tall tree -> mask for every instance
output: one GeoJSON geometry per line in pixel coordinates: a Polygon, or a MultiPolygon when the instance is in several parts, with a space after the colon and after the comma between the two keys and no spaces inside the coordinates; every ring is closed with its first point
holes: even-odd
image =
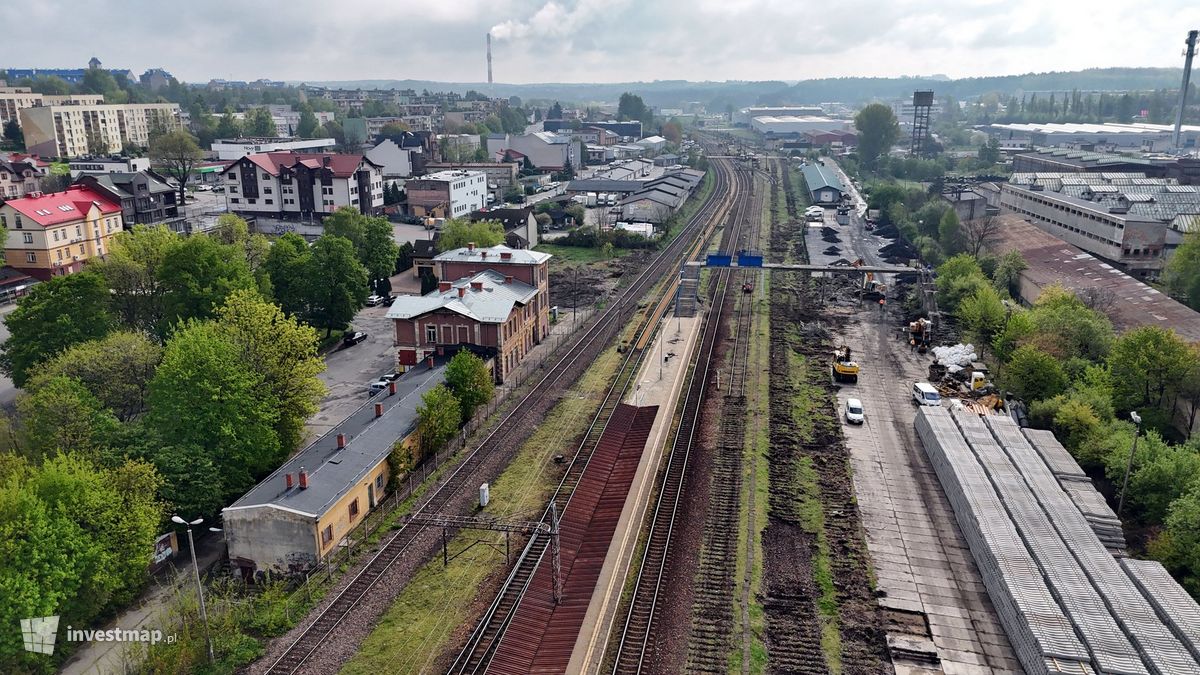
{"type": "Polygon", "coordinates": [[[194,137],[185,130],[178,129],[166,133],[153,140],[149,149],[150,158],[169,175],[178,181],[178,204],[184,204],[186,199],[186,187],[196,166],[203,160],[203,154],[194,137]]]}
{"type": "Polygon", "coordinates": [[[899,137],[899,126],[894,114],[889,106],[875,103],[866,106],[855,116],[855,125],[858,132],[858,155],[863,165],[869,168],[875,167],[880,157],[886,155],[899,137]]]}
{"type": "Polygon", "coordinates": [[[392,224],[384,218],[372,217],[366,220],[365,229],[359,254],[360,261],[366,269],[371,280],[386,279],[392,275],[399,252],[395,239],[392,224]]]}
{"type": "Polygon", "coordinates": [[[278,136],[277,128],[268,108],[262,107],[257,107],[249,110],[245,113],[244,126],[244,130],[247,136],[259,138],[268,138],[278,136]]]}
{"type": "Polygon", "coordinates": [[[967,252],[976,257],[980,257],[984,250],[999,239],[1002,231],[1002,222],[998,217],[992,215],[965,221],[960,226],[960,238],[967,252]]]}
{"type": "Polygon", "coordinates": [[[306,241],[299,235],[293,232],[288,232],[281,237],[271,246],[264,266],[270,279],[273,296],[284,312],[292,316],[302,316],[307,309],[310,281],[307,276],[310,271],[311,251],[306,241]]]}
{"type": "Polygon", "coordinates": [[[272,398],[278,402],[278,419],[275,425],[281,448],[288,452],[299,444],[306,419],[318,411],[318,403],[327,391],[317,375],[325,370],[325,363],[317,354],[317,336],[314,329],[284,314],[278,306],[263,299],[253,291],[242,290],[233,292],[217,312],[216,320],[222,331],[240,351],[241,362],[263,378],[263,384],[272,398]]]}
{"type": "Polygon", "coordinates": [[[3,321],[11,334],[0,347],[0,370],[11,377],[16,386],[23,387],[31,376],[36,365],[56,355],[72,345],[105,336],[114,328],[114,322],[109,311],[110,297],[102,279],[94,273],[84,272],[60,277],[33,286],[29,293],[3,321]]]}
{"type": "Polygon", "coordinates": [[[29,457],[36,461],[60,451],[78,453],[99,462],[101,450],[113,441],[120,424],[116,417],[78,380],[61,374],[47,378],[40,378],[36,389],[17,398],[17,408],[21,422],[23,446],[29,457]]]}
{"type": "Polygon", "coordinates": [[[1065,391],[1068,383],[1066,373],[1058,359],[1029,345],[1017,349],[1002,371],[1004,387],[1018,397],[1027,402],[1051,398],[1065,391]]]}
{"type": "Polygon", "coordinates": [[[68,377],[77,380],[106,408],[122,421],[128,422],[137,418],[144,412],[149,383],[162,357],[162,348],[140,332],[122,331],[112,333],[102,338],[73,345],[44,363],[39,373],[30,380],[27,387],[30,392],[38,392],[51,378],[68,377]]]}
{"type": "Polygon", "coordinates": [[[255,283],[242,253],[231,246],[226,246],[207,236],[195,236],[186,239],[180,244],[168,250],[159,269],[159,280],[166,293],[163,334],[177,322],[192,318],[209,318],[234,290],[255,288],[255,283]]]}
{"type": "Polygon", "coordinates": [[[1116,340],[1108,357],[1108,363],[1112,372],[1114,387],[1114,400],[1121,409],[1132,409],[1147,406],[1161,406],[1171,401],[1170,393],[1184,381],[1193,366],[1194,353],[1174,331],[1156,326],[1142,326],[1128,331],[1116,340]]]}
{"type": "Polygon", "coordinates": [[[445,372],[446,385],[459,401],[462,415],[462,423],[469,421],[478,407],[490,401],[493,397],[495,384],[488,367],[481,359],[468,351],[463,350],[458,352],[448,363],[445,372]]]}
{"type": "Polygon", "coordinates": [[[349,206],[342,206],[325,218],[322,224],[324,233],[331,236],[341,237],[349,240],[357,251],[361,248],[365,234],[367,217],[357,209],[349,206]]]}
{"type": "Polygon", "coordinates": [[[131,230],[119,233],[110,240],[108,255],[104,259],[90,262],[89,266],[102,276],[111,291],[112,308],[120,322],[131,329],[148,332],[158,331],[164,316],[166,293],[159,271],[169,251],[183,242],[182,238],[162,225],[155,226],[137,225],[131,230]]]}
{"type": "Polygon", "coordinates": [[[311,280],[309,296],[309,319],[314,326],[325,328],[327,337],[334,329],[341,329],[347,326],[357,312],[365,303],[368,292],[368,273],[357,259],[352,243],[346,238],[325,234],[313,244],[307,279],[311,280]]]}
{"type": "Polygon", "coordinates": [[[445,385],[440,384],[425,393],[417,410],[417,434],[420,454],[418,460],[423,459],[441,450],[449,439],[458,431],[462,419],[459,401],[445,385]]]}
{"type": "Polygon", "coordinates": [[[23,131],[15,119],[11,119],[3,126],[3,138],[17,150],[24,150],[25,148],[23,131]]]}
{"type": "Polygon", "coordinates": [[[227,246],[240,253],[251,273],[255,278],[260,291],[266,296],[270,295],[270,277],[263,268],[270,248],[270,242],[264,235],[257,233],[250,233],[247,221],[234,214],[226,213],[218,218],[216,227],[211,235],[221,244],[227,246]]]}
{"type": "Polygon", "coordinates": [[[279,401],[265,383],[264,375],[245,361],[245,351],[215,322],[191,321],[180,326],[168,344],[163,359],[150,386],[148,422],[162,442],[184,449],[199,461],[209,463],[216,468],[220,480],[208,489],[221,500],[240,494],[260,476],[274,468],[288,454],[281,449],[275,426],[279,420],[279,401]]]}
{"type": "Polygon", "coordinates": [[[232,109],[227,107],[223,112],[216,125],[215,134],[217,138],[226,139],[236,139],[243,136],[242,124],[240,120],[234,118],[232,109]]]}
{"type": "Polygon", "coordinates": [[[300,109],[300,116],[298,125],[295,131],[296,135],[302,138],[312,138],[316,137],[319,127],[319,121],[309,105],[303,104],[300,109]]]}
{"type": "Polygon", "coordinates": [[[482,221],[472,222],[461,219],[453,219],[446,222],[442,229],[442,233],[438,239],[437,246],[440,251],[448,251],[463,247],[472,242],[478,247],[491,247],[504,242],[504,231],[502,225],[495,221],[482,221]]]}
{"type": "Polygon", "coordinates": [[[1200,309],[1200,233],[1188,233],[1169,260],[1164,275],[1164,281],[1171,296],[1185,303],[1193,309],[1200,309]]]}

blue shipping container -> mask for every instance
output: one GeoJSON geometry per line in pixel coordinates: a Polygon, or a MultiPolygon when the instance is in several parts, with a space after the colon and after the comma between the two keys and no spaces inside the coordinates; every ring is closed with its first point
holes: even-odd
{"type": "Polygon", "coordinates": [[[763,263],[763,256],[759,254],[747,252],[739,252],[738,257],[738,266],[743,267],[762,267],[763,263]]]}
{"type": "Polygon", "coordinates": [[[730,267],[732,263],[732,256],[727,254],[707,254],[706,265],[708,267],[730,267]]]}

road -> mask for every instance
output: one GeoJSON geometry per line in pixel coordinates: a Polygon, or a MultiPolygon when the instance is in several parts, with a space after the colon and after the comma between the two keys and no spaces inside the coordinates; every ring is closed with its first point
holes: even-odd
{"type": "MultiPolygon", "coordinates": [[[[861,399],[867,417],[863,426],[842,425],[851,454],[855,491],[863,521],[881,603],[893,623],[889,635],[903,637],[918,651],[935,651],[945,673],[1022,672],[1019,666],[945,496],[912,426],[916,414],[908,393],[913,382],[926,379],[930,357],[911,352],[895,316],[878,314],[873,306],[845,311],[855,312],[839,339],[850,347],[861,367],[859,383],[839,388],[839,411],[850,397],[861,399]]],[[[847,258],[862,257],[867,263],[881,263],[877,248],[886,241],[863,230],[863,220],[856,216],[848,226],[836,226],[847,258]]],[[[926,672],[899,663],[896,672],[926,672]]],[[[810,228],[810,251],[814,230],[821,245],[819,228],[810,228]]]]}

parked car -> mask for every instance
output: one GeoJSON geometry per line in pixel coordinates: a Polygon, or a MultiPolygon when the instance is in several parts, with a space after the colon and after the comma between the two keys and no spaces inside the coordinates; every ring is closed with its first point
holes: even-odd
{"type": "Polygon", "coordinates": [[[343,338],[343,347],[349,347],[357,344],[365,340],[368,336],[367,332],[359,331],[353,331],[345,334],[343,338]]]}
{"type": "Polygon", "coordinates": [[[863,405],[859,399],[851,398],[846,401],[845,408],[845,418],[848,423],[853,424],[863,424],[865,419],[863,405]]]}
{"type": "Polygon", "coordinates": [[[224,193],[225,191],[225,186],[223,185],[217,185],[212,188],[213,193],[224,193]]]}
{"type": "Polygon", "coordinates": [[[212,191],[213,187],[207,184],[198,184],[195,189],[198,192],[205,192],[212,191]]]}
{"type": "Polygon", "coordinates": [[[384,380],[390,382],[398,380],[402,375],[402,373],[393,371],[387,374],[379,379],[384,380]]]}
{"type": "Polygon", "coordinates": [[[389,294],[389,295],[385,297],[383,301],[383,305],[389,307],[395,303],[397,296],[389,294]]]}
{"type": "Polygon", "coordinates": [[[377,295],[373,294],[368,297],[366,301],[366,305],[372,307],[377,306],[384,303],[385,299],[384,297],[377,295]]]}
{"type": "Polygon", "coordinates": [[[367,391],[369,396],[373,396],[388,388],[389,381],[386,379],[380,379],[368,384],[367,391]]]}

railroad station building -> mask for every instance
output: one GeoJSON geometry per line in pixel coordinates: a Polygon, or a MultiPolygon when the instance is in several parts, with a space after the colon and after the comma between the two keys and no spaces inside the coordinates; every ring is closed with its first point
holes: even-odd
{"type": "Polygon", "coordinates": [[[337,551],[352,530],[387,494],[391,476],[387,460],[395,447],[411,442],[417,424],[417,408],[424,393],[444,381],[444,361],[435,361],[433,368],[427,362],[413,368],[396,381],[396,394],[386,389],[368,400],[348,418],[302,450],[222,512],[230,564],[247,578],[258,572],[302,573],[337,551]],[[381,414],[376,414],[376,405],[382,405],[381,414]]]}
{"type": "Polygon", "coordinates": [[[504,245],[482,248],[470,245],[443,253],[433,259],[436,275],[441,280],[437,289],[422,296],[399,295],[386,315],[394,322],[398,364],[411,367],[432,354],[450,352],[466,348],[485,358],[494,359],[494,375],[501,383],[526,354],[549,333],[548,254],[526,249],[514,249],[504,245]]]}

